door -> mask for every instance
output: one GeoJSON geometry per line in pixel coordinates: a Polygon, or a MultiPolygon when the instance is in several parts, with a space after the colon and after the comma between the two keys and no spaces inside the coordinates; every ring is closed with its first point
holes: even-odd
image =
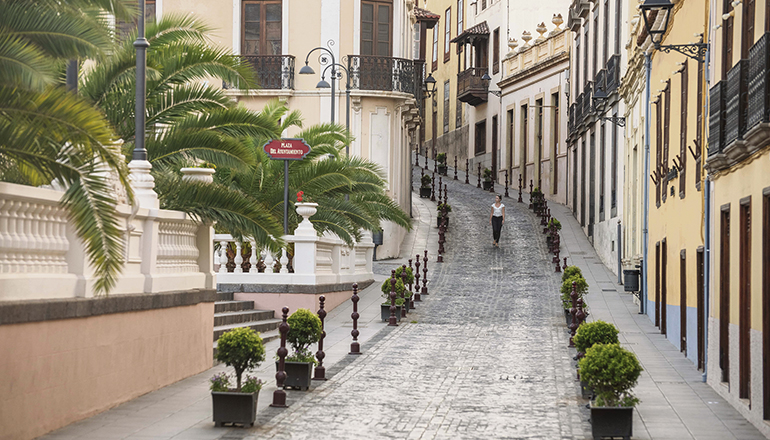
{"type": "Polygon", "coordinates": [[[704,366],[705,345],[704,334],[705,309],[704,304],[704,249],[702,246],[698,248],[696,255],[697,279],[697,348],[698,352],[697,356],[698,368],[702,370],[704,366]]]}
{"type": "Polygon", "coordinates": [[[751,286],[750,282],[751,276],[751,205],[750,200],[742,201],[740,206],[739,251],[739,349],[739,398],[750,399],[750,335],[751,313],[751,286]]]}
{"type": "Polygon", "coordinates": [[[686,281],[686,250],[682,249],[680,256],[680,351],[687,355],[687,344],[686,340],[687,336],[687,298],[686,289],[687,285],[686,281]]]}
{"type": "Polygon", "coordinates": [[[392,90],[393,76],[394,69],[392,57],[392,1],[361,1],[361,30],[360,49],[361,53],[359,71],[360,88],[364,90],[392,90]]]}
{"type": "Polygon", "coordinates": [[[721,210],[720,241],[720,281],[719,285],[720,293],[719,303],[720,305],[719,316],[720,325],[719,332],[720,343],[719,354],[719,364],[722,371],[721,381],[729,383],[729,344],[730,296],[730,279],[729,275],[730,269],[730,213],[729,208],[721,210]]]}
{"type": "Polygon", "coordinates": [[[667,243],[666,239],[663,239],[661,245],[661,325],[660,329],[662,334],[667,335],[667,243]]]}
{"type": "MultiPolygon", "coordinates": [[[[241,55],[282,55],[282,5],[280,1],[244,1],[242,15],[242,36],[241,55]]],[[[280,66],[280,59],[277,64],[280,66]]]]}
{"type": "Polygon", "coordinates": [[[660,327],[660,266],[660,253],[661,249],[660,242],[657,242],[655,252],[655,326],[660,327]]]}

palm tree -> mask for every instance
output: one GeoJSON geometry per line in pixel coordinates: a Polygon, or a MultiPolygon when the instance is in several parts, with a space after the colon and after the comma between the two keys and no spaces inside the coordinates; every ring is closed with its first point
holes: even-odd
{"type": "Polygon", "coordinates": [[[123,264],[123,247],[115,215],[115,203],[104,170],[111,170],[128,189],[126,165],[116,145],[112,128],[101,112],[86,101],[64,90],[61,83],[64,64],[71,59],[103,59],[112,48],[112,33],[104,12],[129,19],[136,13],[129,0],[4,0],[0,2],[0,180],[38,186],[55,182],[67,188],[61,201],[66,207],[79,237],[83,240],[96,277],[95,288],[97,292],[107,292],[114,284],[123,264]]]}

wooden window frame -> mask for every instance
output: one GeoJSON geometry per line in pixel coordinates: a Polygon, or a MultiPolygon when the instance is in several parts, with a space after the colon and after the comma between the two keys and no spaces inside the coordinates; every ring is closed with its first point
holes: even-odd
{"type": "Polygon", "coordinates": [[[763,358],[763,418],[770,421],[770,187],[763,189],[762,245],[762,308],[763,358]]]}
{"type": "Polygon", "coordinates": [[[552,134],[552,153],[551,157],[552,171],[552,192],[554,195],[558,194],[558,162],[559,144],[560,128],[559,124],[560,112],[560,107],[559,92],[551,94],[552,122],[553,129],[552,134]]]}
{"type": "Polygon", "coordinates": [[[575,96],[577,96],[581,86],[580,81],[580,46],[581,36],[580,32],[575,32],[575,50],[574,61],[575,69],[574,67],[575,79],[575,86],[574,88],[575,92],[575,96]]]}
{"type": "Polygon", "coordinates": [[[606,125],[603,121],[599,126],[600,127],[599,146],[599,221],[602,222],[605,220],[605,215],[606,189],[606,148],[607,144],[606,139],[606,125]]]}
{"type": "MultiPolygon", "coordinates": [[[[618,167],[618,148],[619,144],[618,139],[618,128],[617,124],[611,124],[612,136],[611,172],[611,185],[610,200],[611,218],[617,217],[617,207],[618,167]]],[[[617,117],[617,112],[613,116],[617,117]]]]}
{"type": "Polygon", "coordinates": [[[599,67],[598,66],[598,62],[599,54],[598,50],[599,30],[599,16],[598,12],[594,15],[594,19],[592,24],[593,28],[593,46],[592,69],[592,76],[594,77],[597,75],[599,67]]]}
{"type": "Polygon", "coordinates": [[[493,74],[499,73],[500,67],[500,29],[498,26],[493,32],[493,43],[492,66],[492,70],[493,74]]]}
{"type": "Polygon", "coordinates": [[[450,118],[450,80],[446,80],[443,85],[443,90],[444,94],[443,101],[443,113],[444,111],[443,120],[443,129],[444,134],[449,133],[450,122],[449,124],[450,118]]]}
{"type": "Polygon", "coordinates": [[[602,50],[603,56],[602,63],[603,67],[607,62],[609,58],[609,47],[610,21],[609,19],[610,15],[609,0],[604,0],[602,9],[603,13],[603,17],[604,31],[602,32],[603,38],[603,46],[602,50]]]}
{"type": "MultiPolygon", "coordinates": [[[[508,165],[509,173],[511,173],[511,179],[513,179],[513,159],[515,152],[515,145],[514,141],[515,131],[515,112],[513,108],[507,109],[507,119],[508,123],[507,130],[507,139],[508,161],[508,165]]],[[[511,180],[511,184],[513,187],[513,180],[511,180]]]]}
{"type": "Polygon", "coordinates": [[[750,399],[751,363],[751,345],[750,340],[751,318],[751,196],[740,200],[739,237],[739,331],[739,398],[750,399]]]}
{"type": "Polygon", "coordinates": [[[492,162],[491,170],[492,170],[493,179],[497,181],[497,177],[499,164],[497,164],[497,153],[499,146],[499,120],[498,115],[493,115],[491,119],[491,124],[492,128],[491,132],[492,162]]]}
{"type": "Polygon", "coordinates": [[[520,106],[521,140],[520,144],[521,150],[521,160],[522,174],[525,180],[524,186],[526,186],[527,173],[526,172],[528,156],[528,143],[529,123],[528,125],[529,107],[528,103],[520,106]]]}
{"type": "MultiPolygon", "coordinates": [[[[663,92],[664,96],[663,147],[663,154],[662,159],[663,171],[666,175],[669,170],[670,132],[671,108],[671,86],[670,79],[666,81],[666,86],[663,92]]],[[[667,199],[668,187],[668,181],[665,175],[663,176],[662,195],[662,202],[665,203],[667,199]]]]}
{"type": "Polygon", "coordinates": [[[486,153],[486,118],[485,120],[480,121],[475,124],[475,133],[474,155],[477,156],[482,155],[486,153]]]}
{"type": "Polygon", "coordinates": [[[696,307],[697,311],[697,368],[703,371],[705,364],[705,339],[704,331],[706,318],[705,315],[705,284],[704,275],[705,277],[704,254],[705,251],[703,246],[698,246],[696,253],[696,275],[697,279],[696,283],[697,289],[696,307]]]}
{"type": "MultiPolygon", "coordinates": [[[[726,79],[728,72],[732,67],[734,18],[733,16],[729,16],[727,20],[723,20],[722,25],[722,73],[722,79],[726,79]]],[[[729,14],[732,9],[732,0],[723,0],[723,14],[729,14]]]]}
{"type": "Polygon", "coordinates": [[[661,207],[661,190],[663,177],[662,172],[663,168],[662,163],[663,163],[662,146],[662,135],[663,131],[662,126],[663,117],[662,116],[662,98],[659,94],[657,100],[655,101],[656,113],[656,169],[659,174],[658,175],[656,186],[656,207],[661,207]]]}
{"type": "Polygon", "coordinates": [[[450,51],[451,43],[450,44],[451,36],[451,6],[445,10],[445,19],[444,42],[444,53],[443,62],[446,63],[450,61],[451,55],[451,49],[450,51]]]}
{"type": "MultiPolygon", "coordinates": [[[[241,55],[250,56],[264,56],[273,55],[269,49],[267,37],[267,6],[272,4],[282,6],[282,0],[242,0],[241,5],[241,55]],[[244,50],[247,47],[245,30],[246,26],[246,6],[250,4],[260,4],[260,27],[259,54],[245,53],[244,50]]],[[[283,27],[283,12],[281,9],[281,34],[283,27]]],[[[283,49],[281,40],[281,53],[283,49]]]]}
{"type": "Polygon", "coordinates": [[[615,3],[616,7],[615,8],[615,48],[614,53],[620,55],[621,51],[621,44],[622,14],[621,16],[622,8],[622,0],[616,0],[615,3]]]}
{"type": "Polygon", "coordinates": [[[433,29],[433,34],[432,57],[432,71],[436,71],[438,68],[438,37],[440,30],[440,20],[435,25],[433,29]]]}
{"type": "MultiPolygon", "coordinates": [[[[378,6],[385,5],[389,5],[389,14],[388,23],[389,27],[388,32],[388,46],[387,55],[377,55],[375,56],[392,57],[393,53],[393,20],[394,9],[392,0],[362,0],[361,4],[370,3],[374,6],[373,26],[372,55],[376,54],[379,42],[377,38],[378,13],[378,6]]],[[[361,32],[361,46],[363,49],[363,32],[361,32]]],[[[362,50],[362,55],[371,55],[369,54],[364,54],[362,50]]]]}
{"type": "Polygon", "coordinates": [[[463,102],[458,99],[456,99],[456,107],[455,124],[455,128],[457,129],[462,127],[463,117],[463,102]]]}
{"type": "Polygon", "coordinates": [[[719,282],[719,346],[718,359],[721,370],[721,382],[730,384],[730,376],[729,372],[730,366],[729,356],[730,348],[729,334],[730,312],[730,204],[721,207],[720,216],[720,254],[719,269],[720,273],[719,282]]]}
{"type": "Polygon", "coordinates": [[[464,31],[464,0],[457,0],[456,34],[458,35],[464,31]]]}
{"type": "Polygon", "coordinates": [[[685,59],[680,73],[681,77],[680,118],[680,150],[679,159],[681,167],[679,178],[679,195],[680,199],[684,199],[686,192],[686,187],[687,143],[688,108],[689,104],[688,97],[689,79],[688,60],[685,59]]]}

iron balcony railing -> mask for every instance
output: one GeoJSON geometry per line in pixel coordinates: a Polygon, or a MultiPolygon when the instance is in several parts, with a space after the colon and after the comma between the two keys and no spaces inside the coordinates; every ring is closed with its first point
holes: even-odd
{"type": "Polygon", "coordinates": [[[593,85],[590,81],[585,84],[584,88],[583,99],[583,117],[586,118],[592,113],[592,91],[593,85]]]}
{"type": "Polygon", "coordinates": [[[294,89],[294,75],[295,57],[292,55],[247,55],[242,57],[254,68],[259,88],[272,90],[277,89],[294,89]]]}
{"type": "Polygon", "coordinates": [[[579,125],[583,122],[584,114],[583,110],[584,108],[583,102],[584,98],[584,94],[581,93],[576,100],[574,106],[575,104],[575,120],[576,130],[578,125],[579,125]]]}
{"type": "Polygon", "coordinates": [[[708,156],[712,157],[722,152],[725,144],[725,97],[726,81],[722,80],[710,89],[709,98],[709,126],[708,149],[708,156]]]}
{"type": "Polygon", "coordinates": [[[389,91],[407,93],[419,97],[421,82],[417,82],[420,69],[416,68],[421,61],[390,57],[362,55],[348,55],[347,62],[351,89],[358,90],[366,90],[389,91]]]}
{"type": "Polygon", "coordinates": [[[614,91],[619,87],[620,83],[620,55],[615,53],[608,61],[606,65],[606,91],[608,95],[614,91]]]}
{"type": "Polygon", "coordinates": [[[770,121],[770,33],[765,33],[749,51],[748,115],[746,130],[750,130],[760,123],[770,121]]]}
{"type": "Polygon", "coordinates": [[[597,90],[602,89],[609,95],[610,91],[608,90],[606,82],[606,78],[607,70],[603,69],[596,74],[594,79],[594,83],[597,90]]]}
{"type": "Polygon", "coordinates": [[[727,73],[725,113],[726,123],[724,143],[725,147],[730,145],[737,140],[742,139],[746,129],[746,117],[748,98],[748,60],[739,60],[727,73]]]}
{"type": "Polygon", "coordinates": [[[569,106],[568,115],[568,133],[571,134],[575,132],[576,128],[575,114],[576,104],[574,103],[569,106]]]}

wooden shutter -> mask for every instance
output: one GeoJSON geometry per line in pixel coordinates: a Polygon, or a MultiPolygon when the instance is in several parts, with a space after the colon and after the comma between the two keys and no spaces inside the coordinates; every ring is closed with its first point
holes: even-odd
{"type": "MultiPolygon", "coordinates": [[[[389,57],[392,55],[392,3],[384,1],[361,1],[361,55],[369,55],[389,57]]],[[[438,30],[438,23],[434,29],[434,35],[438,30]]]]}
{"type": "Polygon", "coordinates": [[[498,28],[493,31],[493,61],[492,59],[493,64],[492,69],[494,74],[499,72],[500,39],[500,29],[498,28]]]}
{"type": "Polygon", "coordinates": [[[751,206],[750,196],[741,201],[740,207],[739,248],[739,352],[739,398],[750,399],[750,339],[751,317],[751,206]]]}
{"type": "MultiPolygon", "coordinates": [[[[734,19],[731,15],[728,19],[723,21],[722,30],[722,79],[727,79],[727,73],[732,66],[732,56],[733,34],[734,19]]],[[[732,0],[723,0],[723,14],[728,14],[732,8],[731,4],[732,0]]]]}
{"type": "Polygon", "coordinates": [[[680,164],[682,169],[679,178],[679,197],[684,199],[686,187],[686,176],[687,150],[687,123],[688,107],[689,103],[688,98],[688,78],[689,74],[688,67],[688,61],[685,59],[681,74],[681,92],[680,107],[681,111],[680,130],[680,164]]]}
{"type": "Polygon", "coordinates": [[[719,291],[719,364],[722,372],[721,381],[729,383],[729,332],[730,310],[730,214],[729,205],[721,209],[720,244],[719,291]]]}
{"type": "Polygon", "coordinates": [[[268,1],[244,1],[242,12],[242,32],[241,55],[282,55],[282,2],[268,1]]]}
{"type": "Polygon", "coordinates": [[[755,15],[755,10],[756,0],[743,0],[742,19],[742,34],[741,59],[748,59],[749,55],[749,51],[754,42],[755,15]]]}

